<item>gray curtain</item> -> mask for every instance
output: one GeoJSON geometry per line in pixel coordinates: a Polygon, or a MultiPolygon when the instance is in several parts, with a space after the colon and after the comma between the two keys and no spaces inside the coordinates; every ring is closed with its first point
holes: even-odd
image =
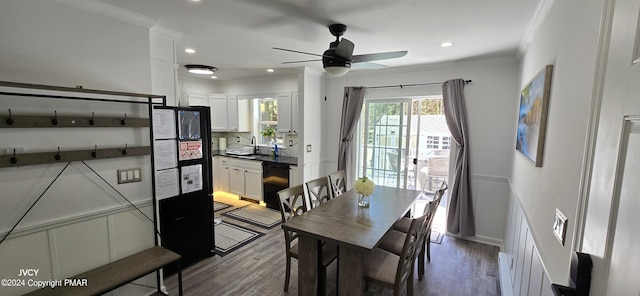
{"type": "Polygon", "coordinates": [[[347,188],[352,188],[353,180],[355,173],[352,165],[354,158],[352,145],[354,136],[363,105],[365,91],[365,87],[362,86],[358,87],[345,87],[340,130],[340,137],[338,161],[338,170],[345,170],[347,188]]]}
{"type": "Polygon", "coordinates": [[[463,236],[475,236],[475,227],[471,193],[470,190],[468,139],[467,120],[465,103],[463,90],[466,82],[462,79],[447,80],[442,86],[444,110],[447,124],[453,139],[459,148],[456,155],[455,162],[455,168],[452,182],[450,181],[449,205],[447,217],[447,231],[453,233],[463,236]]]}

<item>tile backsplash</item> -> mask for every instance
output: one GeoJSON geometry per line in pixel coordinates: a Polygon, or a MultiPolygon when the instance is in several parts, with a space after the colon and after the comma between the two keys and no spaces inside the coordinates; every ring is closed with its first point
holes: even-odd
{"type": "MultiPolygon", "coordinates": [[[[212,150],[223,150],[219,145],[219,138],[225,138],[226,140],[227,147],[232,148],[237,148],[243,146],[251,146],[251,133],[239,133],[217,132],[212,132],[212,150]]],[[[298,135],[284,135],[284,145],[281,144],[278,146],[280,155],[292,157],[298,157],[298,135]],[[288,146],[291,140],[292,145],[288,146]]],[[[272,153],[274,147],[258,146],[259,150],[258,154],[268,155],[272,153]]]]}

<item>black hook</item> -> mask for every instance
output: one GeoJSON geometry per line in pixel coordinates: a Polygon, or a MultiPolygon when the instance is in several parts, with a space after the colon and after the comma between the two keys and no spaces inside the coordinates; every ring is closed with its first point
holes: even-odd
{"type": "Polygon", "coordinates": [[[51,122],[53,125],[57,125],[58,124],[57,115],[57,111],[54,111],[54,117],[51,122]]]}
{"type": "Polygon", "coordinates": [[[125,144],[125,147],[123,151],[122,149],[122,155],[127,155],[128,151],[127,153],[128,144],[125,144]]]}
{"type": "Polygon", "coordinates": [[[9,118],[6,119],[6,124],[9,125],[13,125],[14,121],[12,118],[11,109],[8,109],[9,113],[9,118]]]}
{"type": "Polygon", "coordinates": [[[126,114],[125,112],[124,117],[121,121],[121,125],[124,125],[122,126],[126,125],[126,114]]]}
{"type": "Polygon", "coordinates": [[[57,150],[57,154],[53,157],[57,160],[60,160],[61,159],[60,152],[60,148],[58,145],[57,150]]]}
{"type": "Polygon", "coordinates": [[[91,156],[95,158],[96,156],[97,158],[97,145],[95,145],[94,150],[91,154],[91,156]]]}
{"type": "Polygon", "coordinates": [[[95,112],[92,112],[92,116],[89,121],[89,124],[93,126],[94,124],[95,126],[94,113],[95,112]]]}
{"type": "Polygon", "coordinates": [[[16,155],[16,150],[14,147],[13,152],[13,157],[10,158],[11,165],[12,164],[16,164],[18,160],[17,159],[15,155],[16,155]]]}

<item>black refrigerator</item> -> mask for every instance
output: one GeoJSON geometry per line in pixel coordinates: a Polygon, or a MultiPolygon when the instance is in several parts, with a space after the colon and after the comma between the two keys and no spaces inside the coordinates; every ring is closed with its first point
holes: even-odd
{"type": "MultiPolygon", "coordinates": [[[[154,194],[158,202],[159,234],[161,245],[181,255],[183,267],[213,255],[215,247],[213,220],[212,176],[210,108],[197,106],[194,107],[156,107],[153,114],[154,148],[154,194]]],[[[172,269],[165,272],[171,273],[172,269]]]]}

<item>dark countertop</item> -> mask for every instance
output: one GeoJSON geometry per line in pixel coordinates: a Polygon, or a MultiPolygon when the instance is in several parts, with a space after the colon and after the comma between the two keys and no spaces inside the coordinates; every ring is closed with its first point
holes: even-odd
{"type": "Polygon", "coordinates": [[[250,159],[245,156],[240,156],[236,155],[228,154],[224,151],[218,150],[212,150],[212,156],[222,156],[236,158],[246,160],[266,161],[267,162],[286,164],[293,165],[297,165],[297,157],[293,157],[283,156],[275,157],[271,155],[260,155],[256,154],[247,156],[251,157],[255,157],[255,159],[250,159]]]}

